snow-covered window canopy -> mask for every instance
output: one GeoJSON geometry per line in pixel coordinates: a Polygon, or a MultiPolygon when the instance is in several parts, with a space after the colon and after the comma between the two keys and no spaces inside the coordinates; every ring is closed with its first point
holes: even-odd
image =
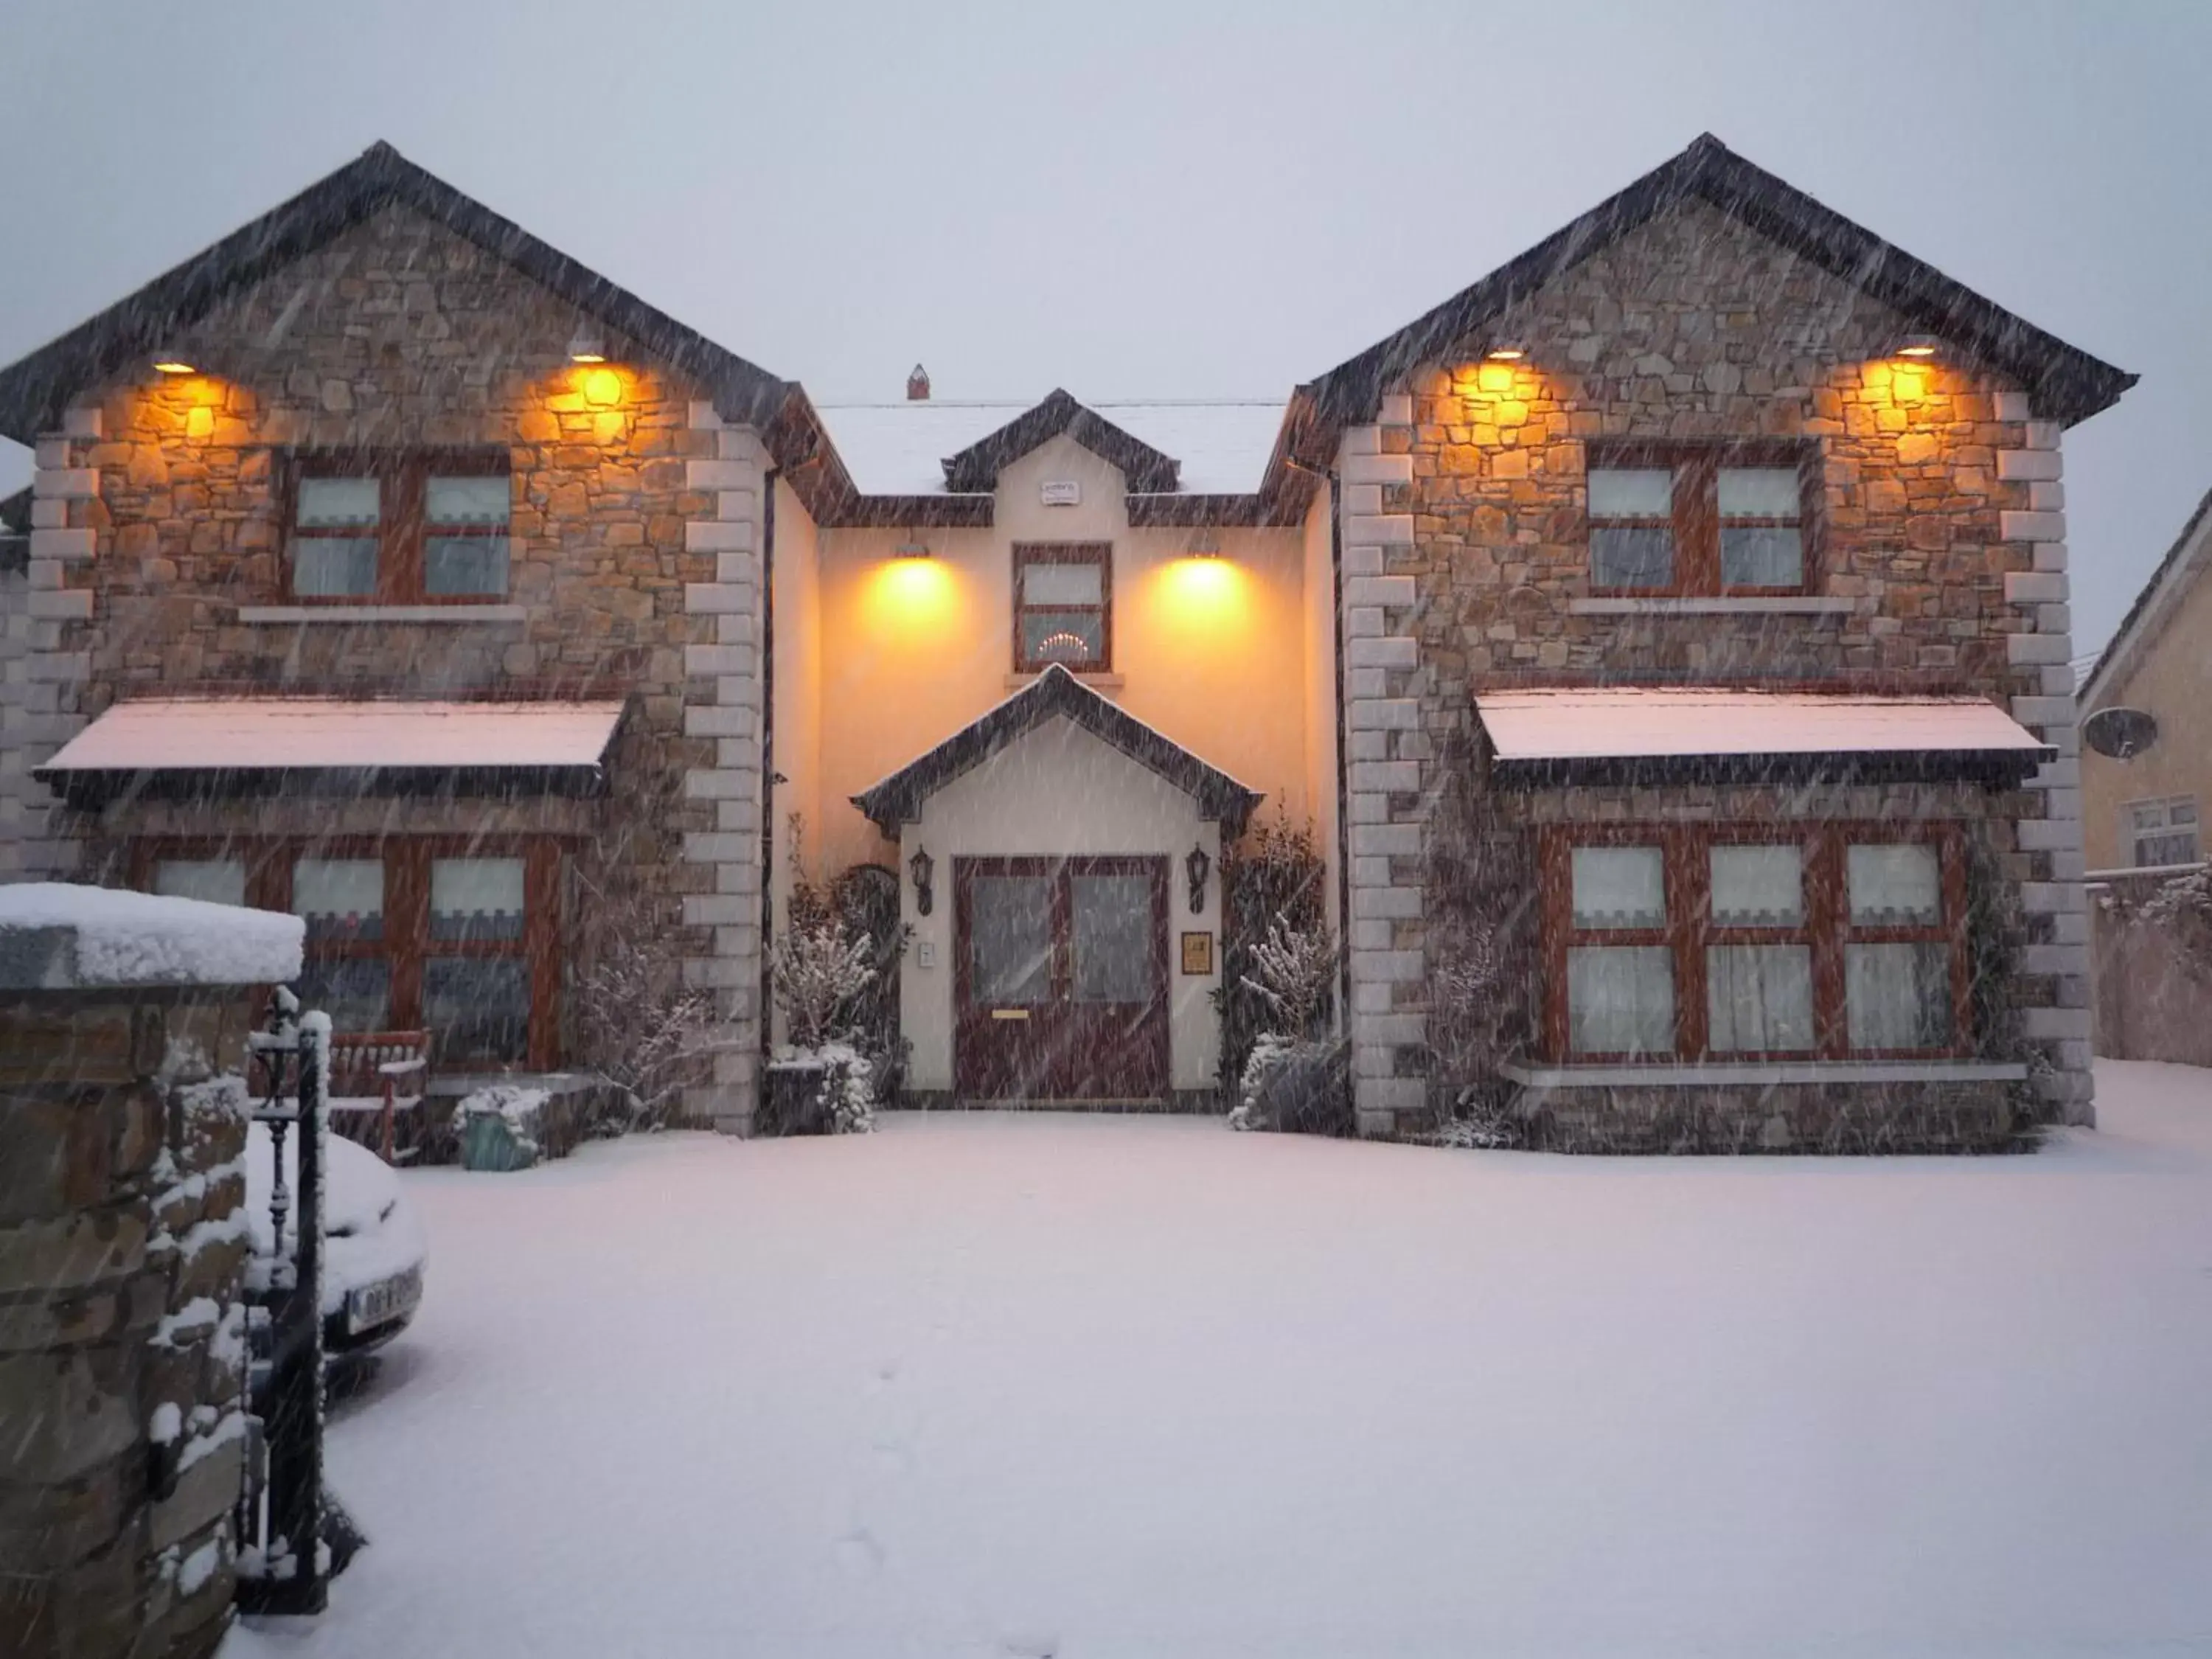
{"type": "Polygon", "coordinates": [[[362,793],[593,793],[601,787],[605,757],[624,711],[622,702],[466,702],[319,698],[156,699],[126,702],[109,708],[34,774],[70,799],[93,804],[129,788],[169,793],[230,793],[304,787],[362,793]]]}
{"type": "Polygon", "coordinates": [[[1481,692],[1475,701],[1499,781],[1534,785],[1553,782],[1784,781],[1818,777],[1858,780],[1972,779],[1996,784],[2024,777],[2056,754],[1993,702],[1973,697],[1887,696],[1638,686],[1481,692]]]}

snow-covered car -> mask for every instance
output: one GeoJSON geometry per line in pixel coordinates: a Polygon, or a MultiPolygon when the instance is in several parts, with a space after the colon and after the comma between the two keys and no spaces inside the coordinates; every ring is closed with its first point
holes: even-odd
{"type": "MultiPolygon", "coordinates": [[[[366,1353],[397,1336],[411,1320],[421,1301],[427,1258],[427,1238],[395,1172],[372,1151],[333,1134],[327,1137],[322,1309],[326,1356],[351,1357],[366,1353]]],[[[252,1124],[247,1159],[247,1197],[253,1256],[264,1261],[274,1251],[270,1206],[273,1174],[272,1138],[266,1124],[252,1124]]],[[[288,1132],[284,1145],[286,1180],[297,1214],[297,1137],[288,1132]]]]}

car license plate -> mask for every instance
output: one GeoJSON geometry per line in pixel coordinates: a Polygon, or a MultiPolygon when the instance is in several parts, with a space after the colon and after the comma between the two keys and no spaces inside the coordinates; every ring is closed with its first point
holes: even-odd
{"type": "Polygon", "coordinates": [[[350,1292],[348,1300],[348,1327],[349,1334],[358,1334],[375,1328],[410,1311],[419,1302],[422,1292],[422,1277],[419,1267],[392,1276],[350,1292]]]}

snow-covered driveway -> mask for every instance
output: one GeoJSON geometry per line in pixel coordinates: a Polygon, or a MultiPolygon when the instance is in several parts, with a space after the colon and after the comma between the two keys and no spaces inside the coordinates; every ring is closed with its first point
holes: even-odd
{"type": "Polygon", "coordinates": [[[316,1626],[234,1633],[225,1656],[1323,1656],[1479,1653],[1975,1655],[2192,1650],[2212,1642],[2212,1073],[2110,1064],[2100,1074],[2106,1129],[2033,1158],[1942,1161],[1563,1159],[1231,1135],[1211,1121],[985,1116],[894,1117],[875,1139],[740,1144],[690,1135],[598,1146],[523,1176],[407,1175],[433,1240],[428,1302],[368,1401],[348,1408],[331,1434],[331,1478],[374,1538],[316,1626]]]}

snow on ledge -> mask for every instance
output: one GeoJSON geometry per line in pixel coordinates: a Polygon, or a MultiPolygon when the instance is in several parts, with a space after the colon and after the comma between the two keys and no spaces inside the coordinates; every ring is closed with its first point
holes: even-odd
{"type": "Polygon", "coordinates": [[[243,986],[285,982],[301,972],[305,921],[296,917],[201,901],[71,884],[39,883],[0,886],[0,989],[72,989],[108,987],[243,986]]]}

